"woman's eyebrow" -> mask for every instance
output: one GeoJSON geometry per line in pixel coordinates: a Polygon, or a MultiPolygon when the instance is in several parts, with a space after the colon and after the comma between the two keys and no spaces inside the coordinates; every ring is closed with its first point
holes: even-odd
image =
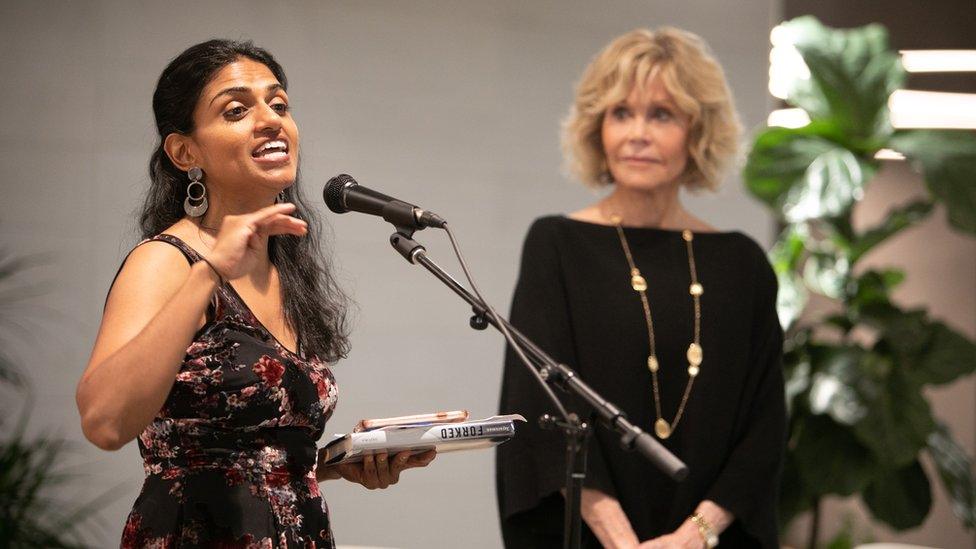
{"type": "MultiPolygon", "coordinates": [[[[242,93],[251,93],[251,88],[244,86],[238,86],[226,88],[217,93],[212,99],[210,103],[211,104],[223,95],[230,95],[242,93]]],[[[269,93],[276,91],[280,89],[284,89],[280,83],[276,82],[268,86],[265,90],[269,93]]]]}

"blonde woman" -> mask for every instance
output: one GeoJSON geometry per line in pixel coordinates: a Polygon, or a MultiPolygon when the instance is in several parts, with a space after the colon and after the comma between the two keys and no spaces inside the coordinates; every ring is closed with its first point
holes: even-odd
{"type": "MultiPolygon", "coordinates": [[[[736,151],[739,126],[724,74],[699,36],[666,27],[657,31],[635,30],[614,40],[593,60],[582,76],[564,131],[564,147],[572,172],[586,185],[610,190],[601,200],[569,215],[538,218],[527,235],[511,316],[514,325],[571,368],[690,466],[690,477],[677,484],[634,453],[621,449],[616,435],[601,426],[594,428],[588,453],[588,474],[583,492],[584,545],[614,547],[709,547],[713,546],[776,547],[775,506],[784,447],[785,413],[781,367],[782,334],[775,310],[776,281],[761,247],[740,232],[720,232],[681,206],[680,189],[715,189],[736,151]]],[[[558,547],[562,541],[564,442],[560,433],[536,428],[534,418],[550,410],[546,398],[510,351],[506,358],[500,410],[525,414],[531,421],[511,443],[499,447],[497,466],[499,501],[506,547],[558,547]]]]}

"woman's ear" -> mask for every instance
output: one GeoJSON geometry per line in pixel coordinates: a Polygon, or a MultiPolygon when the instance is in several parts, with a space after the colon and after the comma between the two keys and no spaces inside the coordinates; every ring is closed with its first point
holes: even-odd
{"type": "Polygon", "coordinates": [[[195,149],[190,137],[185,135],[173,132],[165,137],[163,148],[172,163],[180,170],[186,172],[192,167],[196,166],[200,166],[200,160],[197,156],[195,149]]]}

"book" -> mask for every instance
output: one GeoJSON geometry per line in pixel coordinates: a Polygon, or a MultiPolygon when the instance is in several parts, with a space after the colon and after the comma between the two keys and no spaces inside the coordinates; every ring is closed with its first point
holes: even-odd
{"type": "Polygon", "coordinates": [[[467,421],[395,424],[364,431],[338,435],[321,449],[322,455],[320,462],[329,465],[361,461],[364,456],[385,451],[391,455],[407,450],[417,454],[434,448],[439,453],[464,450],[470,450],[493,447],[510,439],[515,435],[515,421],[526,421],[521,415],[514,414],[467,421]]]}

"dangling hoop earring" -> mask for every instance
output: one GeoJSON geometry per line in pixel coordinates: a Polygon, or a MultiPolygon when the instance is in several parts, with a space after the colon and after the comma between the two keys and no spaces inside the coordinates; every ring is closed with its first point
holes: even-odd
{"type": "Polygon", "coordinates": [[[192,167],[187,173],[190,180],[186,190],[186,197],[183,205],[185,213],[191,217],[199,217],[204,215],[208,208],[207,191],[205,186],[201,181],[203,174],[202,169],[198,167],[192,167]],[[195,197],[193,191],[197,191],[195,197]]]}

